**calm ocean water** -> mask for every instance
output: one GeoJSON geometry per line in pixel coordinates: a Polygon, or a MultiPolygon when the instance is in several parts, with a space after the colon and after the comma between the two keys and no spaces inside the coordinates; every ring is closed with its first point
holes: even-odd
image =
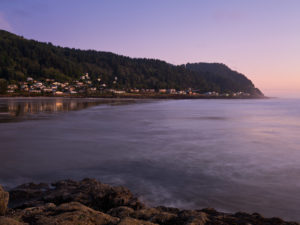
{"type": "Polygon", "coordinates": [[[300,100],[277,99],[263,100],[166,100],[118,101],[87,99],[66,99],[53,98],[49,99],[0,99],[0,184],[9,188],[28,181],[43,182],[68,178],[79,179],[86,177],[96,178],[103,182],[116,185],[125,185],[146,202],[151,205],[163,205],[184,208],[196,208],[213,207],[224,212],[234,212],[238,211],[257,212],[269,217],[275,216],[287,219],[300,221],[300,100]]]}

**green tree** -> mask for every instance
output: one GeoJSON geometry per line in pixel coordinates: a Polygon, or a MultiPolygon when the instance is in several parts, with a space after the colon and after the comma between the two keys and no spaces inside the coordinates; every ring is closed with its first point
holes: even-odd
{"type": "Polygon", "coordinates": [[[0,94],[5,94],[7,90],[7,81],[4,79],[0,79],[0,94]]]}

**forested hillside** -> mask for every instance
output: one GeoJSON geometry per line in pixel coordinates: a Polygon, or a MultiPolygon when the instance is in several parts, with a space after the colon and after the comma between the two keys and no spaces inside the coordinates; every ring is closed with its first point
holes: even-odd
{"type": "Polygon", "coordinates": [[[28,40],[24,38],[0,29],[0,78],[3,78],[10,82],[24,80],[29,76],[37,80],[42,80],[48,78],[56,79],[58,81],[71,81],[78,78],[85,73],[89,73],[93,82],[99,78],[110,87],[117,76],[118,79],[117,88],[151,88],[155,89],[166,88],[185,89],[190,88],[199,90],[201,92],[211,91],[226,92],[234,92],[238,91],[247,92],[253,94],[262,94],[259,90],[255,88],[252,82],[243,75],[233,71],[224,65],[220,64],[209,64],[205,63],[195,64],[191,64],[176,66],[160,60],[136,58],[131,58],[107,52],[103,52],[91,50],[81,50],[54,46],[50,43],[44,43],[32,40],[28,40]]]}

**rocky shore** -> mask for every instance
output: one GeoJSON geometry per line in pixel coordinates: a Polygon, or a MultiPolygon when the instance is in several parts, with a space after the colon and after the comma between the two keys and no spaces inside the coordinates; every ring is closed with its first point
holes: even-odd
{"type": "Polygon", "coordinates": [[[6,193],[0,185],[0,225],[87,225],[152,225],[156,224],[165,225],[209,225],[213,224],[222,225],[232,225],[236,224],[243,225],[258,225],[262,224],[273,225],[295,225],[300,223],[292,222],[286,222],[278,218],[265,218],[257,213],[251,214],[239,212],[234,214],[222,213],[210,208],[198,210],[184,210],[162,206],[151,208],[146,206],[141,202],[126,188],[121,186],[115,187],[105,184],[93,179],[85,179],[81,181],[63,180],[50,185],[43,183],[38,184],[30,183],[19,186],[6,193]]]}

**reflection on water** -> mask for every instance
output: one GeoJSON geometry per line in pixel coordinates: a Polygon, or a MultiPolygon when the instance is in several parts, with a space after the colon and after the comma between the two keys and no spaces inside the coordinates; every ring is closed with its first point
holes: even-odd
{"type": "Polygon", "coordinates": [[[45,115],[40,115],[37,117],[33,116],[36,114],[43,113],[49,113],[64,112],[84,109],[90,107],[95,106],[101,104],[106,104],[117,105],[122,104],[133,103],[135,100],[99,99],[89,99],[67,98],[7,98],[5,99],[1,99],[0,104],[0,123],[7,122],[12,122],[27,119],[36,119],[45,118],[45,115]]]}

